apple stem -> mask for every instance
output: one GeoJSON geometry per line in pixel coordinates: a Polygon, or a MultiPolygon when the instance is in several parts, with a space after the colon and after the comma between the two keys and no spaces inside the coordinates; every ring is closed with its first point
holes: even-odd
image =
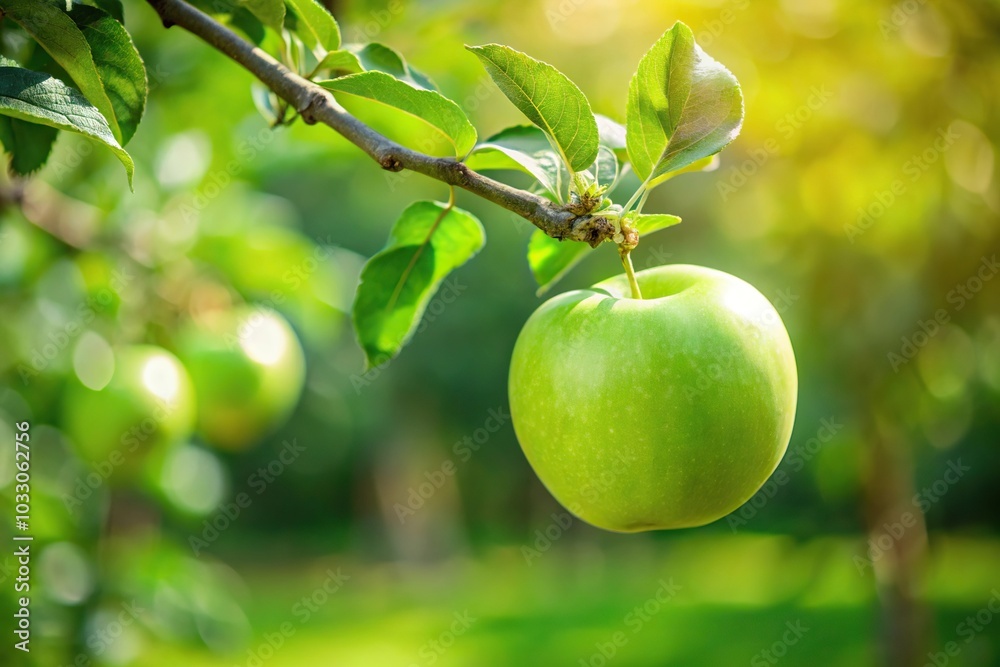
{"type": "Polygon", "coordinates": [[[643,298],[636,278],[632,261],[630,255],[631,249],[621,244],[619,248],[620,257],[630,284],[632,298],[641,300],[643,298]]]}

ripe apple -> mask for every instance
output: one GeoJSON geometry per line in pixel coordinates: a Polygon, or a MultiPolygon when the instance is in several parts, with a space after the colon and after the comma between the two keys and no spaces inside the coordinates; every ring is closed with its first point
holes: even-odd
{"type": "Polygon", "coordinates": [[[527,321],[514,347],[509,380],[509,397],[515,433],[532,468],[556,499],[582,519],[604,529],[626,532],[698,526],[717,520],[744,504],[765,482],[783,456],[791,434],[797,398],[796,366],[789,337],[775,309],[754,287],[731,275],[703,267],[678,265],[653,268],[636,274],[644,299],[631,299],[628,280],[623,274],[586,289],[561,294],[544,303],[527,321]]]}
{"type": "Polygon", "coordinates": [[[178,354],[190,372],[194,384],[197,404],[197,431],[207,442],[223,449],[238,450],[255,443],[286,419],[298,401],[305,379],[304,351],[292,328],[281,315],[271,309],[243,307],[231,310],[219,310],[203,315],[197,323],[191,322],[179,334],[177,344],[178,354]]]}
{"type": "Polygon", "coordinates": [[[96,465],[99,473],[107,478],[115,469],[135,470],[151,453],[159,453],[189,437],[193,431],[195,410],[191,381],[185,369],[174,355],[157,346],[140,345],[121,348],[114,353],[114,367],[109,379],[101,380],[102,385],[85,386],[78,378],[71,379],[63,395],[62,425],[65,432],[76,445],[83,457],[96,465]]]}

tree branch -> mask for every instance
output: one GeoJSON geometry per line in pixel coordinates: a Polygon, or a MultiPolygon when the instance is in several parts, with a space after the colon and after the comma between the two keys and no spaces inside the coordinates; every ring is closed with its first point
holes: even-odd
{"type": "Polygon", "coordinates": [[[291,71],[264,51],[252,45],[218,22],[182,0],[146,0],[160,16],[165,27],[177,25],[205,41],[241,65],[298,111],[306,123],[323,123],[343,136],[371,157],[384,169],[391,171],[410,170],[466,190],[494,203],[526,219],[553,238],[586,242],[595,247],[612,236],[615,231],[610,222],[599,216],[579,216],[535,194],[514,188],[484,176],[453,159],[432,157],[406,148],[381,135],[344,110],[330,92],[291,71]]]}

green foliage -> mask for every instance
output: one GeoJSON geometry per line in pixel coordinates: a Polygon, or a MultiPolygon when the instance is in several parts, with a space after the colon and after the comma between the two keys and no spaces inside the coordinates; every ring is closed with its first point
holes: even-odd
{"type": "Polygon", "coordinates": [[[379,71],[368,71],[317,83],[334,92],[357,96],[376,101],[422,120],[441,134],[453,144],[457,158],[464,157],[475,146],[477,138],[476,130],[458,105],[435,91],[416,88],[403,81],[379,71]]]}
{"type": "Polygon", "coordinates": [[[316,68],[316,71],[328,71],[338,74],[349,74],[361,72],[366,70],[356,54],[346,49],[340,49],[328,53],[322,58],[316,68]]]}
{"type": "Polygon", "coordinates": [[[121,0],[92,0],[88,4],[98,8],[109,14],[119,22],[124,24],[124,12],[121,0]]]}
{"type": "Polygon", "coordinates": [[[554,201],[563,201],[562,188],[565,171],[558,155],[542,130],[534,126],[524,125],[508,128],[492,136],[478,146],[466,162],[471,169],[484,171],[493,170],[509,170],[522,171],[536,179],[545,194],[554,201]]]}
{"type": "Polygon", "coordinates": [[[616,152],[619,157],[627,158],[627,131],[624,125],[608,117],[601,114],[595,114],[595,119],[598,125],[599,139],[600,143],[616,152]]]}
{"type": "Polygon", "coordinates": [[[536,294],[541,297],[552,288],[556,282],[593,251],[591,247],[584,243],[577,243],[557,240],[547,235],[542,230],[535,230],[530,238],[527,258],[532,272],[539,287],[536,294]]]}
{"type": "Polygon", "coordinates": [[[743,120],[743,97],[735,77],[722,65],[706,54],[695,42],[692,30],[678,21],[644,56],[630,84],[628,103],[628,150],[634,170],[649,189],[661,181],[664,176],[720,151],[737,136],[743,120]]]}
{"type": "Polygon", "coordinates": [[[326,9],[315,0],[284,0],[287,7],[293,11],[297,19],[296,32],[303,41],[314,53],[319,54],[339,50],[341,43],[341,34],[338,24],[326,9]]]}
{"type": "Polygon", "coordinates": [[[122,142],[122,134],[113,108],[87,38],[73,19],[56,0],[4,0],[2,7],[6,16],[20,25],[68,74],[83,93],[106,119],[112,134],[118,142],[122,142]]]}
{"type": "Polygon", "coordinates": [[[368,366],[374,367],[394,357],[412,336],[428,304],[447,275],[471,259],[485,245],[485,234],[481,224],[472,214],[447,205],[433,202],[419,202],[408,207],[394,225],[386,247],[368,261],[362,273],[353,309],[354,325],[358,339],[365,352],[368,366]]]}
{"type": "Polygon", "coordinates": [[[0,116],[0,142],[11,155],[10,167],[13,173],[20,175],[28,175],[43,166],[49,155],[58,133],[55,128],[7,116],[0,116]]]}
{"type": "Polygon", "coordinates": [[[284,0],[241,0],[241,4],[264,25],[274,30],[280,34],[284,26],[285,13],[285,7],[284,0]]]}
{"type": "Polygon", "coordinates": [[[424,89],[435,90],[436,86],[430,78],[413,68],[397,51],[381,43],[374,42],[360,46],[355,46],[353,51],[365,71],[380,71],[424,89]]]}
{"type": "Polygon", "coordinates": [[[146,72],[141,58],[124,26],[111,16],[99,9],[82,5],[74,7],[70,15],[86,39],[105,92],[112,106],[114,120],[120,132],[120,141],[123,146],[129,142],[136,130],[144,110],[147,93],[146,72]]]}
{"type": "Polygon", "coordinates": [[[54,128],[74,132],[102,142],[112,150],[124,166],[131,184],[134,167],[131,157],[117,142],[105,117],[76,90],[51,76],[12,65],[11,61],[3,61],[0,67],[0,113],[16,119],[42,124],[54,128]]]}
{"type": "Polygon", "coordinates": [[[26,70],[12,61],[4,60],[2,69],[17,68],[19,72],[3,72],[3,99],[1,112],[10,117],[0,129],[0,138],[11,157],[10,167],[14,173],[22,175],[38,170],[47,159],[59,128],[102,141],[112,149],[125,166],[131,187],[133,163],[123,147],[134,135],[145,108],[147,85],[145,66],[122,22],[121,4],[111,0],[94,5],[66,4],[54,0],[2,0],[0,7],[6,16],[19,25],[43,48],[70,81],[64,82],[45,73],[26,70]],[[46,126],[30,128],[29,122],[46,126]]]}
{"type": "Polygon", "coordinates": [[[628,217],[628,221],[634,226],[641,236],[647,235],[675,225],[681,223],[681,218],[677,216],[664,214],[637,214],[628,217]]]}
{"type": "Polygon", "coordinates": [[[577,86],[554,67],[505,46],[491,44],[483,46],[467,48],[478,57],[493,80],[508,99],[530,120],[546,132],[560,152],[564,162],[571,171],[578,172],[588,168],[596,158],[599,144],[597,124],[587,98],[577,86]]]}
{"type": "MultiPolygon", "coordinates": [[[[505,96],[534,124],[506,129],[477,144],[478,133],[460,106],[441,94],[429,77],[410,66],[396,50],[378,42],[344,45],[338,21],[316,0],[193,0],[195,4],[245,33],[293,70],[336,94],[369,100],[421,121],[452,144],[454,156],[476,171],[519,171],[533,178],[531,189],[578,216],[595,215],[643,235],[677,223],[675,216],[639,216],[649,188],[679,173],[713,166],[710,158],[739,132],[743,100],[734,77],[696,45],[690,29],[678,22],[643,58],[630,87],[626,127],[608,117],[594,114],[584,93],[558,69],[499,43],[469,48],[505,96]],[[630,167],[644,182],[623,207],[610,199],[630,167]]],[[[13,156],[10,167],[18,174],[30,173],[43,165],[54,140],[53,132],[23,125],[32,122],[97,138],[115,150],[131,175],[131,160],[121,147],[134,135],[144,109],[147,87],[144,66],[112,0],[106,10],[86,5],[63,6],[56,0],[0,0],[5,12],[37,40],[82,91],[81,96],[53,77],[45,77],[45,86],[59,90],[59,95],[35,96],[7,103],[2,111],[11,118],[0,125],[0,137],[13,156]]],[[[395,355],[411,334],[426,302],[445,274],[474,255],[483,242],[480,225],[457,225],[463,214],[452,212],[440,224],[453,235],[437,241],[438,226],[432,224],[416,250],[393,241],[368,264],[354,317],[368,359],[395,355]]],[[[557,241],[536,230],[529,243],[527,260],[542,294],[592,251],[585,243],[557,241]]],[[[271,125],[290,124],[298,116],[270,90],[255,85],[252,96],[258,108],[271,125]]],[[[416,206],[396,224],[405,228],[427,206],[416,206]]],[[[7,85],[20,85],[7,73],[7,85]]]]}
{"type": "MultiPolygon", "coordinates": [[[[662,574],[683,584],[684,606],[666,605],[614,660],[619,665],[742,664],[780,637],[807,598],[816,608],[799,618],[811,631],[788,652],[792,662],[871,664],[877,655],[877,588],[870,566],[860,576],[851,559],[865,554],[861,486],[884,479],[866,467],[873,414],[912,461],[917,488],[930,488],[957,458],[973,468],[926,512],[933,569],[919,596],[932,609],[941,651],[960,623],[987,603],[1000,554],[995,507],[983,494],[996,477],[997,398],[1000,394],[1000,309],[995,278],[968,300],[958,292],[997,248],[996,164],[1000,127],[989,93],[1000,85],[1000,52],[981,29],[997,19],[987,4],[923,3],[916,13],[890,15],[888,5],[848,0],[831,12],[798,11],[797,3],[667,3],[639,0],[630,11],[643,20],[609,20],[584,36],[586,5],[562,24],[528,20],[517,2],[341,4],[345,40],[384,39],[433,72],[457,102],[481,92],[478,67],[451,67],[466,40],[513,40],[569,72],[592,95],[592,108],[624,121],[626,84],[641,54],[677,17],[714,35],[709,54],[754,79],[741,140],[725,150],[719,171],[654,189],[641,212],[682,212],[688,224],[658,239],[642,232],[635,268],[683,260],[725,268],[758,284],[788,323],[803,368],[800,417],[781,481],[734,516],[737,522],[633,543],[577,524],[539,552],[534,530],[546,531],[551,514],[496,500],[545,493],[527,474],[508,424],[465,463],[449,446],[483,426],[486,407],[503,405],[506,353],[533,302],[531,276],[517,262],[533,228],[462,192],[459,202],[491,227],[493,247],[444,282],[424,313],[416,348],[390,367],[360,374],[358,345],[342,331],[365,257],[378,248],[397,214],[431,182],[420,176],[385,175],[361,152],[323,128],[287,127],[271,134],[251,118],[246,73],[176,27],[163,31],[145,2],[131,3],[126,18],[159,90],[131,144],[141,195],[130,196],[105,149],[72,160],[90,143],[64,135],[27,191],[52,210],[70,206],[63,230],[85,232],[69,245],[11,206],[0,219],[0,439],[0,504],[13,516],[11,420],[28,416],[40,427],[32,502],[34,619],[45,619],[45,635],[31,652],[39,666],[112,660],[209,667],[243,660],[288,619],[291,607],[322,583],[321,563],[345,561],[352,579],[275,654],[272,665],[385,664],[415,655],[466,607],[480,619],[439,663],[565,663],[605,645],[662,574]],[[219,304],[271,303],[287,317],[307,348],[310,381],[292,422],[251,452],[219,455],[197,436],[178,458],[120,494],[108,492],[119,472],[70,513],[63,498],[92,473],[58,419],[78,342],[95,331],[112,345],[168,341],[191,310],[219,304]],[[77,656],[74,644],[118,614],[123,599],[148,611],[102,656],[77,656]],[[184,541],[248,489],[254,501],[206,552],[194,557],[184,541]],[[244,482],[295,435],[309,450],[259,497],[244,482]],[[403,526],[390,508],[436,473],[445,455],[458,464],[454,474],[403,526]],[[97,314],[29,384],[17,372],[63,335],[85,303],[97,314]],[[466,554],[477,579],[451,597],[433,597],[455,554],[466,554]],[[951,319],[894,374],[885,357],[919,337],[940,307],[951,319]],[[55,552],[71,543],[82,548],[92,587],[76,588],[55,552]],[[389,589],[363,563],[395,558],[422,559],[389,589]],[[922,156],[957,117],[957,141],[931,163],[922,156]],[[134,517],[97,549],[107,508],[134,517]],[[196,156],[186,177],[159,178],[177,153],[196,156]],[[246,563],[252,557],[250,590],[219,560],[246,563]],[[830,442],[816,439],[821,417],[846,425],[830,442]],[[107,553],[129,545],[149,548],[149,556],[107,553]],[[724,10],[736,16],[721,35],[712,30],[724,10]],[[718,642],[718,627],[733,628],[731,641],[718,642]]],[[[538,230],[535,236],[559,251],[588,257],[558,287],[588,285],[617,271],[614,249],[551,239],[538,230]]],[[[236,0],[197,3],[283,60],[282,40],[236,0]]],[[[15,23],[3,22],[4,54],[77,87],[15,23]]],[[[601,143],[617,153],[625,175],[608,197],[623,205],[640,183],[630,172],[623,125],[595,114],[601,143]]],[[[482,139],[516,121],[513,109],[479,96],[482,139]]],[[[993,623],[961,657],[985,666],[994,656],[974,648],[1000,642],[1000,625],[993,623]]],[[[467,160],[502,158],[519,173],[488,172],[518,185],[533,176],[501,153],[476,152],[467,160]]],[[[7,115],[0,122],[51,137],[55,129],[7,115]]],[[[330,78],[363,70],[341,55],[342,67],[309,78],[330,78]]],[[[15,168],[32,155],[3,135],[15,168]]],[[[707,387],[731,368],[721,359],[705,371],[707,387]]],[[[295,14],[290,9],[283,44],[296,49],[295,14]]],[[[20,664],[10,643],[0,648],[0,664],[20,664]]],[[[402,142],[426,130],[409,122],[398,132],[402,142]]],[[[307,75],[319,62],[311,52],[296,62],[307,75]]],[[[87,0],[119,19],[114,0],[87,0]]],[[[718,163],[707,157],[667,176],[718,163]]],[[[612,219],[625,207],[599,209],[612,219]]]]}
{"type": "MultiPolygon", "coordinates": [[[[190,4],[202,11],[226,23],[231,27],[243,33],[254,45],[262,45],[267,33],[262,22],[239,0],[190,0],[190,4]]],[[[294,14],[290,16],[286,15],[286,24],[290,22],[294,23],[295,18],[294,14]]]]}

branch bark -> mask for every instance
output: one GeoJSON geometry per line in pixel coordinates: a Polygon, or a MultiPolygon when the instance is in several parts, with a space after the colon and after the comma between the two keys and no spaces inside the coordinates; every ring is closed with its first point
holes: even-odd
{"type": "Polygon", "coordinates": [[[307,124],[321,123],[328,126],[364,151],[384,169],[395,172],[410,170],[471,192],[524,218],[553,238],[586,242],[595,247],[613,236],[614,230],[610,222],[599,216],[579,216],[535,194],[514,188],[484,176],[453,159],[432,157],[404,147],[380,134],[344,110],[330,92],[291,71],[264,51],[251,44],[209,16],[181,0],[147,0],[160,17],[164,27],[179,26],[211,45],[245,68],[293,107],[307,124]]]}

